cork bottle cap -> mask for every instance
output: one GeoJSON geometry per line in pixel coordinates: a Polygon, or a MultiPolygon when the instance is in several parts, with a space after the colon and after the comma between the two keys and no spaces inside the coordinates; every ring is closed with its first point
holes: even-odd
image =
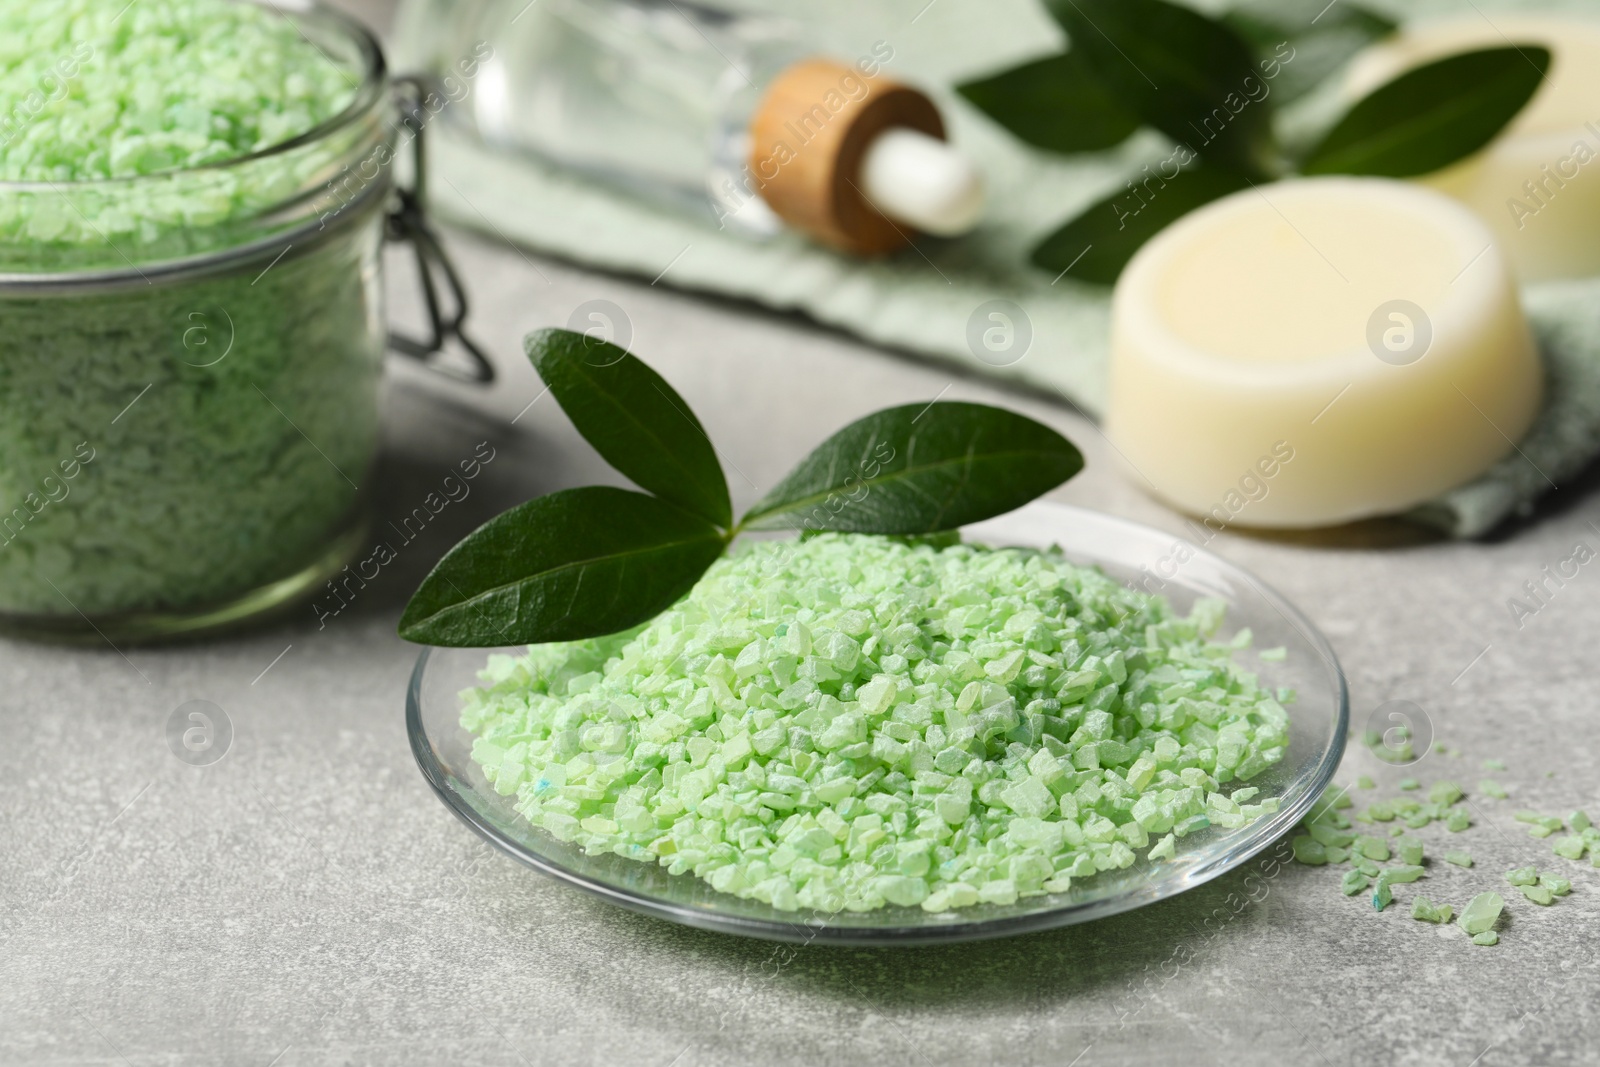
{"type": "Polygon", "coordinates": [[[892,251],[911,241],[911,231],[887,218],[867,200],[860,176],[863,156],[875,137],[890,127],[908,127],[943,141],[944,125],[932,101],[921,92],[885,78],[865,76],[852,67],[824,59],[808,59],[788,67],[772,82],[750,122],[751,147],[749,165],[764,200],[785,222],[834,247],[859,255],[877,255],[892,251]]]}

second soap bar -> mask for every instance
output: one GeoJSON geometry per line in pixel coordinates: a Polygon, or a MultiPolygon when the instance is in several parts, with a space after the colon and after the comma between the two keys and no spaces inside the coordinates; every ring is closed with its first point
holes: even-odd
{"type": "Polygon", "coordinates": [[[1484,224],[1457,202],[1419,186],[1381,179],[1317,178],[1261,186],[1232,195],[1187,215],[1144,246],[1122,274],[1114,296],[1107,433],[1131,468],[1159,496],[1215,527],[1311,527],[1401,511],[1479,474],[1528,429],[1541,399],[1541,366],[1503,255],[1484,224]]]}

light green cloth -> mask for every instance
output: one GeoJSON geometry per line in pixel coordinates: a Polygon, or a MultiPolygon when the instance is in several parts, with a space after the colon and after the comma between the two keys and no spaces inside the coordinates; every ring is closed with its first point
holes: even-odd
{"type": "MultiPolygon", "coordinates": [[[[955,241],[927,241],[888,260],[865,262],[833,254],[793,234],[758,241],[662,206],[629,198],[589,180],[530,160],[494,153],[441,122],[431,130],[434,208],[456,222],[583,263],[660,280],[664,284],[745,298],[779,309],[796,310],[868,340],[1048,390],[1096,416],[1104,409],[1109,290],[1051,277],[1027,264],[1027,252],[1038,239],[1086,206],[1121,186],[1127,174],[1168,154],[1163,138],[1146,130],[1111,152],[1065,159],[1029,150],[947,92],[941,95],[952,138],[980,163],[988,185],[990,206],[980,231],[955,241]],[[1023,307],[1034,335],[1027,355],[1010,367],[994,368],[973,357],[967,343],[968,320],[977,306],[998,297],[1023,307]]],[[[1550,367],[1547,409],[1516,451],[1476,480],[1418,509],[1414,515],[1458,537],[1480,536],[1600,455],[1600,284],[1599,280],[1530,286],[1524,298],[1550,367]]],[[[811,0],[805,11],[807,25],[824,32],[823,49],[846,58],[866,53],[877,40],[895,48],[885,73],[934,88],[1062,48],[1064,41],[1052,22],[1029,0],[977,3],[960,0],[895,0],[863,5],[843,0],[811,0]]],[[[1391,11],[1399,18],[1467,6],[1442,0],[1391,11]]],[[[1480,4],[1485,10],[1528,5],[1480,4]]],[[[401,41],[400,70],[408,59],[401,41]]]]}

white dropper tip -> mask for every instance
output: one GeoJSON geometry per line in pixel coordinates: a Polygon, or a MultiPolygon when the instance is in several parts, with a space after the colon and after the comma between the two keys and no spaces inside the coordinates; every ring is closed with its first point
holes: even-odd
{"type": "Polygon", "coordinates": [[[983,184],[977,170],[969,160],[944,141],[906,127],[891,127],[876,137],[866,149],[861,166],[862,191],[875,208],[892,219],[937,236],[957,236],[975,227],[983,208],[983,184]]]}

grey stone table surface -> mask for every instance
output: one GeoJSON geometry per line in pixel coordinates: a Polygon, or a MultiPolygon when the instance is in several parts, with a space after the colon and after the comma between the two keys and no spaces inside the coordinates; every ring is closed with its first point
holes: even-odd
{"type": "MultiPolygon", "coordinates": [[[[497,454],[467,500],[452,504],[344,612],[320,621],[309,606],[266,628],[190,646],[112,650],[0,642],[0,902],[0,1064],[647,1064],[1114,1064],[1143,1062],[1493,1065],[1599,1062],[1600,874],[1557,859],[1511,818],[1514,809],[1598,808],[1595,635],[1600,632],[1600,571],[1587,564],[1520,627],[1506,603],[1581,543],[1600,548],[1600,504],[1588,485],[1565,486],[1538,516],[1491,544],[1438,544],[1379,525],[1311,541],[1219,535],[1209,547],[1261,575],[1299,604],[1330,637],[1349,676],[1356,723],[1389,699],[1415,701],[1453,754],[1431,752],[1409,773],[1476,784],[1482,758],[1503,759],[1510,802],[1473,796],[1475,827],[1457,839],[1430,828],[1431,851],[1462,843],[1478,856],[1475,870],[1433,867],[1427,893],[1459,904],[1519,863],[1572,867],[1573,894],[1547,910],[1514,900],[1499,947],[1473,948],[1462,935],[1342,897],[1333,870],[1287,865],[1252,891],[1240,870],[1180,897],[1105,921],[1007,941],[899,950],[788,948],[677,927],[616,909],[520,867],[473,836],[436,800],[414,767],[403,725],[403,691],[417,652],[393,633],[400,606],[426,568],[460,534],[508,504],[561,486],[615,480],[546,398],[518,350],[526,329],[563,322],[582,301],[607,298],[627,311],[635,346],[683,392],[729,460],[736,503],[749,503],[827,432],[879,406],[948,397],[1010,404],[1062,430],[1085,448],[1089,469],[1053,496],[1180,533],[1183,522],[1118,474],[1114,455],[1093,425],[1050,399],[1005,392],[781,316],[578,269],[459,234],[451,236],[479,308],[475,328],[507,373],[488,397],[397,368],[386,391],[389,444],[374,478],[379,518],[409,513],[480,440],[497,454]],[[197,698],[224,708],[235,733],[225,756],[207,767],[186,766],[166,746],[173,709],[197,698]]],[[[1391,787],[1402,774],[1361,753],[1348,758],[1343,779],[1369,772],[1391,787]]]]}

